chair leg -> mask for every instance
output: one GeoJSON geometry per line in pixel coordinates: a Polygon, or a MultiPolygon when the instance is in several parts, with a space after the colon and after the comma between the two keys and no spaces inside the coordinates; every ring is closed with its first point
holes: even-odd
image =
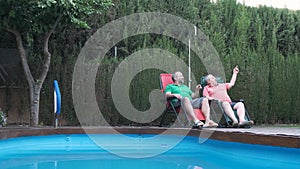
{"type": "Polygon", "coordinates": [[[210,108],[211,112],[210,110],[211,119],[214,121],[218,123],[218,127],[222,127],[220,123],[220,120],[217,116],[217,114],[215,108],[211,106],[210,108]],[[213,115],[213,119],[212,117],[213,115]]]}
{"type": "Polygon", "coordinates": [[[181,126],[185,126],[184,125],[181,121],[179,116],[174,106],[172,105],[169,106],[171,107],[166,107],[166,108],[163,113],[162,116],[159,126],[162,127],[163,125],[163,121],[165,121],[165,117],[166,117],[168,113],[174,113],[174,115],[176,118],[175,122],[177,119],[178,121],[178,122],[181,126]]]}
{"type": "MultiPolygon", "coordinates": [[[[163,123],[165,120],[166,115],[170,112],[174,113],[174,114],[176,118],[175,122],[178,121],[179,125],[183,127],[187,126],[186,125],[180,118],[180,114],[179,116],[180,111],[179,113],[177,112],[175,107],[173,107],[175,106],[171,104],[170,107],[166,107],[166,108],[163,113],[161,119],[159,126],[162,127],[163,125],[163,123]]],[[[186,119],[187,119],[187,120],[189,127],[193,126],[193,125],[187,113],[181,108],[181,112],[182,110],[184,114],[186,119]]]]}
{"type": "MultiPolygon", "coordinates": [[[[183,127],[185,126],[180,119],[180,115],[178,114],[181,112],[177,112],[175,107],[172,103],[171,106],[176,117],[175,123],[176,121],[177,120],[179,124],[183,127]]],[[[185,114],[186,114],[182,108],[180,108],[185,114]]]]}
{"type": "Polygon", "coordinates": [[[251,119],[247,110],[246,109],[245,107],[245,116],[246,120],[250,121],[251,119]]]}
{"type": "Polygon", "coordinates": [[[166,108],[163,113],[159,126],[162,127],[163,122],[168,111],[167,108],[166,108]]]}

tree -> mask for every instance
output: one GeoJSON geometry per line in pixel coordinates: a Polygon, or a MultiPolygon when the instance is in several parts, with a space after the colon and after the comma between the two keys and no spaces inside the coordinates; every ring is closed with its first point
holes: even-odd
{"type": "Polygon", "coordinates": [[[11,33],[15,36],[23,68],[30,90],[30,126],[37,126],[38,124],[39,107],[40,93],[43,83],[48,73],[51,58],[51,54],[49,50],[49,40],[51,36],[58,27],[59,26],[63,27],[71,23],[83,28],[89,28],[87,21],[88,17],[94,14],[99,14],[113,4],[110,0],[0,0],[0,28],[11,33]],[[26,49],[33,45],[37,46],[41,52],[44,58],[43,66],[40,74],[38,78],[34,78],[26,57],[31,53],[26,49]]]}

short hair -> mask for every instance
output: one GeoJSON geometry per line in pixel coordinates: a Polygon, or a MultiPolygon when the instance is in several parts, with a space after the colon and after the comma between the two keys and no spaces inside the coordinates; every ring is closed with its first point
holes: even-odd
{"type": "Polygon", "coordinates": [[[207,84],[208,80],[210,80],[210,76],[212,76],[212,74],[207,74],[209,75],[205,76],[205,81],[207,84]]]}
{"type": "Polygon", "coordinates": [[[172,81],[175,82],[175,80],[176,72],[172,74],[172,81]]]}
{"type": "Polygon", "coordinates": [[[172,74],[172,79],[174,83],[175,81],[175,77],[176,77],[178,73],[181,73],[178,71],[172,74]]]}

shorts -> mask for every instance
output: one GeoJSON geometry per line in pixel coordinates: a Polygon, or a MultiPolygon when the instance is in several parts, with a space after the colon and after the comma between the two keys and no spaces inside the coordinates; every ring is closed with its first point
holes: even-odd
{"type": "Polygon", "coordinates": [[[205,97],[201,97],[199,98],[193,99],[191,102],[193,108],[198,109],[202,107],[202,102],[204,98],[205,97]]]}
{"type": "MultiPolygon", "coordinates": [[[[191,104],[193,108],[198,109],[202,107],[202,102],[204,98],[205,97],[202,97],[198,98],[191,100],[191,104]]],[[[181,106],[181,102],[182,101],[179,100],[175,101],[172,103],[175,108],[180,107],[181,106]]]]}
{"type": "Polygon", "coordinates": [[[232,108],[233,109],[234,109],[234,105],[235,106],[237,102],[231,102],[230,104],[232,108]]]}

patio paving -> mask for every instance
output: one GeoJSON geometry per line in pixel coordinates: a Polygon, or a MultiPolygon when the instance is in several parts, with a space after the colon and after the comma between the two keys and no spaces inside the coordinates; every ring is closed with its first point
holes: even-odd
{"type": "Polygon", "coordinates": [[[253,126],[253,127],[248,129],[238,128],[222,128],[210,129],[208,130],[213,130],[227,132],[235,132],[246,133],[250,133],[264,135],[276,135],[287,136],[291,136],[300,137],[300,127],[271,127],[257,126],[253,126]]]}

